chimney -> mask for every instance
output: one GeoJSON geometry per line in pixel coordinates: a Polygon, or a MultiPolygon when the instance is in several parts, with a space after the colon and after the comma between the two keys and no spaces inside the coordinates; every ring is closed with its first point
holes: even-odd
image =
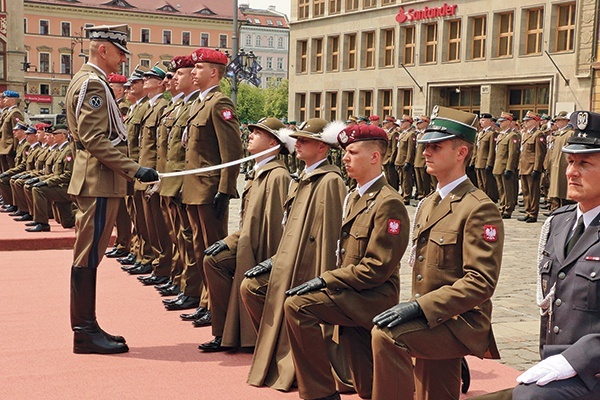
{"type": "Polygon", "coordinates": [[[275,5],[272,5],[268,6],[268,11],[276,12],[276,7],[275,5]]]}

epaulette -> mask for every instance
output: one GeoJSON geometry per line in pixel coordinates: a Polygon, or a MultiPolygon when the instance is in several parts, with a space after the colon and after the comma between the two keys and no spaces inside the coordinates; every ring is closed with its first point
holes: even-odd
{"type": "Polygon", "coordinates": [[[564,206],[557,209],[553,211],[550,215],[557,215],[562,214],[567,212],[571,212],[575,210],[577,208],[577,204],[571,204],[564,206]]]}

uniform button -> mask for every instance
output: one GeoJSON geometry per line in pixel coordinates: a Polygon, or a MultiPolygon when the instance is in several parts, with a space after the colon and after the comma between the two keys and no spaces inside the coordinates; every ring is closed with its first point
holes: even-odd
{"type": "Polygon", "coordinates": [[[418,298],[420,297],[420,294],[416,293],[418,294],[414,294],[416,295],[413,297],[418,298]]]}
{"type": "Polygon", "coordinates": [[[426,238],[424,237],[422,237],[419,239],[420,243],[424,243],[426,240],[426,238]]]}
{"type": "Polygon", "coordinates": [[[442,243],[444,242],[444,238],[443,237],[439,239],[439,242],[442,243]]]}
{"type": "Polygon", "coordinates": [[[558,275],[558,278],[562,280],[563,279],[565,279],[566,275],[564,272],[560,272],[558,275]]]}
{"type": "Polygon", "coordinates": [[[554,326],[553,331],[555,334],[558,334],[560,330],[558,326],[554,326]]]}
{"type": "Polygon", "coordinates": [[[416,224],[416,228],[419,228],[420,226],[420,224],[416,224]]]}
{"type": "Polygon", "coordinates": [[[561,306],[562,304],[562,300],[560,299],[556,299],[555,304],[557,306],[561,306]]]}
{"type": "Polygon", "coordinates": [[[348,236],[348,232],[344,231],[342,233],[342,237],[347,237],[348,236]]]}
{"type": "Polygon", "coordinates": [[[440,317],[441,318],[437,318],[437,322],[440,323],[442,323],[443,319],[440,317]]]}
{"type": "Polygon", "coordinates": [[[424,259],[425,258],[421,255],[418,256],[418,261],[422,262],[424,259]]]}
{"type": "Polygon", "coordinates": [[[422,281],[423,277],[422,279],[422,275],[418,274],[416,278],[417,278],[417,281],[422,281]]]}
{"type": "Polygon", "coordinates": [[[309,241],[314,242],[315,239],[314,236],[310,236],[312,237],[309,237],[309,241]]]}
{"type": "Polygon", "coordinates": [[[593,272],[589,275],[593,278],[596,276],[596,272],[593,272]]]}
{"type": "Polygon", "coordinates": [[[341,254],[345,254],[346,251],[343,247],[340,251],[341,254]]]}

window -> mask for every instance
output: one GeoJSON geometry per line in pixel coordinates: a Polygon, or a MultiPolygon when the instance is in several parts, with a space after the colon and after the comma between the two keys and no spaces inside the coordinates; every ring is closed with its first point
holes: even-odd
{"type": "Polygon", "coordinates": [[[435,63],[437,60],[437,23],[432,23],[434,24],[429,24],[425,25],[425,52],[424,63],[435,63]]]}
{"type": "Polygon", "coordinates": [[[27,33],[27,18],[24,18],[24,33],[27,33]]]}
{"type": "Polygon", "coordinates": [[[93,25],[94,27],[94,24],[86,23],[84,26],[85,37],[88,38],[89,38],[89,32],[88,28],[92,27],[93,25]]]}
{"type": "Polygon", "coordinates": [[[252,36],[250,35],[246,35],[245,40],[245,45],[247,46],[251,46],[252,44],[252,36]]]}
{"type": "Polygon", "coordinates": [[[320,39],[313,39],[312,44],[312,51],[313,57],[312,72],[323,72],[323,39],[319,38],[320,39]]]}
{"type": "Polygon", "coordinates": [[[471,19],[472,27],[472,46],[471,59],[476,60],[485,58],[486,29],[486,16],[476,17],[471,19]]]}
{"type": "Polygon", "coordinates": [[[50,114],[50,112],[49,108],[45,107],[41,107],[40,110],[40,114],[50,114]]]}
{"type": "Polygon", "coordinates": [[[306,94],[304,94],[300,93],[296,95],[296,100],[297,114],[300,121],[305,121],[306,119],[306,94]]]}
{"type": "Polygon", "coordinates": [[[284,38],[282,37],[278,37],[277,42],[277,48],[280,49],[284,49],[284,38]]]}
{"type": "Polygon", "coordinates": [[[363,47],[364,49],[363,54],[363,68],[374,68],[375,64],[375,32],[366,32],[362,34],[363,40],[363,47]]]}
{"type": "Polygon", "coordinates": [[[169,30],[163,30],[163,39],[162,43],[165,44],[171,44],[171,31],[169,30]]]}
{"type": "Polygon", "coordinates": [[[525,54],[537,54],[541,53],[543,26],[543,8],[539,8],[537,9],[531,9],[526,11],[526,35],[525,54]]]}
{"type": "Polygon", "coordinates": [[[299,41],[298,44],[298,62],[297,60],[298,64],[299,67],[297,71],[300,73],[306,73],[307,71],[307,61],[308,43],[305,39],[304,41],[299,41]]]}
{"type": "Polygon", "coordinates": [[[49,35],[49,21],[47,20],[40,20],[39,23],[39,34],[42,35],[49,35]]]}
{"type": "Polygon", "coordinates": [[[284,59],[282,57],[278,57],[277,60],[277,69],[279,70],[283,70],[284,68],[284,59]]]}
{"type": "Polygon", "coordinates": [[[408,89],[400,89],[398,92],[398,97],[400,108],[398,114],[401,115],[403,114],[408,115],[412,115],[412,90],[408,89]]]}
{"type": "Polygon", "coordinates": [[[260,25],[261,23],[260,19],[256,18],[254,20],[255,24],[256,24],[260,25]]]}
{"type": "Polygon", "coordinates": [[[363,0],[363,8],[366,8],[364,9],[375,7],[376,3],[376,0],[363,0]]]}
{"type": "Polygon", "coordinates": [[[318,16],[323,16],[325,13],[325,0],[313,0],[313,16],[317,17],[318,16]]]}
{"type": "Polygon", "coordinates": [[[145,28],[142,28],[141,31],[141,40],[139,40],[143,43],[149,43],[150,41],[150,30],[145,28]]]}
{"type": "Polygon", "coordinates": [[[140,65],[144,66],[148,68],[150,67],[150,60],[148,59],[140,59],[140,65]]]}
{"type": "Polygon", "coordinates": [[[448,105],[453,108],[468,112],[477,112],[480,108],[481,102],[480,87],[479,86],[475,87],[461,87],[453,90],[449,90],[449,96],[448,105]]]}
{"type": "Polygon", "coordinates": [[[346,11],[351,11],[358,10],[359,6],[359,0],[346,0],[346,11]]]}
{"type": "Polygon", "coordinates": [[[51,94],[50,93],[50,85],[48,84],[40,84],[40,94],[47,95],[51,94]]]}
{"type": "Polygon", "coordinates": [[[121,64],[120,69],[120,74],[125,76],[129,76],[130,74],[130,56],[127,56],[125,62],[121,64]]]}
{"type": "Polygon", "coordinates": [[[355,107],[354,105],[354,101],[355,93],[352,91],[346,91],[344,92],[343,93],[343,108],[345,111],[345,118],[347,118],[352,115],[354,114],[355,107]]]}
{"type": "Polygon", "coordinates": [[[227,48],[228,46],[228,39],[227,35],[223,34],[220,34],[219,37],[219,47],[222,48],[227,48]]]}
{"type": "Polygon", "coordinates": [[[557,5],[557,17],[556,42],[555,51],[559,52],[564,51],[572,51],[574,48],[574,44],[575,12],[575,3],[562,5],[557,5]]]}
{"type": "Polygon", "coordinates": [[[277,26],[283,26],[283,24],[281,20],[277,20],[276,23],[277,26]]]}
{"type": "Polygon", "coordinates": [[[69,54],[62,54],[60,55],[61,69],[61,74],[71,74],[71,55],[69,54]]]}
{"type": "Polygon", "coordinates": [[[382,31],[383,55],[383,67],[394,67],[394,43],[395,29],[387,29],[382,31]]]}
{"type": "Polygon", "coordinates": [[[273,21],[270,19],[266,19],[267,25],[273,25],[273,21]]]}
{"type": "Polygon", "coordinates": [[[549,107],[549,85],[529,85],[525,86],[508,86],[508,112],[512,113],[515,118],[521,120],[528,110],[531,110],[538,113],[548,113],[549,107]]]}
{"type": "Polygon", "coordinates": [[[259,34],[257,37],[256,35],[255,46],[257,47],[261,47],[262,45],[262,38],[259,34]]]}
{"type": "Polygon", "coordinates": [[[329,59],[328,62],[328,71],[339,71],[339,36],[333,36],[328,38],[329,59]]]}
{"type": "Polygon", "coordinates": [[[320,118],[321,116],[321,93],[311,93],[313,110],[312,115],[313,113],[312,117],[316,118],[320,118]]]}
{"type": "MultiPolygon", "coordinates": [[[[5,79],[6,75],[6,45],[1,39],[0,41],[0,79],[5,79]]],[[[26,56],[27,58],[28,60],[28,56],[26,56]]]]}
{"type": "Polygon", "coordinates": [[[379,95],[381,103],[381,108],[383,116],[388,116],[393,115],[392,102],[393,95],[392,94],[392,90],[381,90],[379,95]]]}
{"type": "Polygon", "coordinates": [[[396,0],[382,0],[382,5],[388,5],[395,4],[396,2],[396,0]]]}
{"type": "MultiPolygon", "coordinates": [[[[203,47],[208,47],[209,45],[209,34],[207,33],[202,33],[201,35],[200,42],[200,46],[203,47]]],[[[247,37],[250,38],[250,35],[247,37]]]]}
{"type": "Polygon", "coordinates": [[[50,72],[50,54],[48,53],[39,53],[39,66],[38,71],[46,73],[50,72]]]}
{"type": "Polygon", "coordinates": [[[456,20],[447,22],[448,30],[447,61],[460,61],[460,48],[461,36],[460,38],[461,30],[461,20],[456,20]]]}
{"type": "Polygon", "coordinates": [[[403,37],[404,39],[403,64],[408,65],[415,65],[415,27],[413,26],[402,28],[403,37]]]}
{"type": "Polygon", "coordinates": [[[328,117],[330,121],[333,121],[337,119],[337,100],[338,96],[337,92],[327,92],[326,95],[326,106],[329,112],[328,117]]]}
{"type": "Polygon", "coordinates": [[[71,35],[71,26],[70,22],[61,22],[61,36],[66,37],[70,37],[71,35]]]}
{"type": "Polygon", "coordinates": [[[346,61],[346,69],[351,70],[356,69],[356,55],[357,49],[356,38],[356,34],[346,34],[345,37],[345,53],[347,54],[346,61]]]}
{"type": "Polygon", "coordinates": [[[268,39],[268,46],[269,48],[273,48],[274,46],[274,38],[273,36],[269,36],[268,39]]]}
{"type": "Polygon", "coordinates": [[[514,15],[511,11],[510,13],[503,13],[498,16],[498,57],[508,57],[512,56],[513,41],[514,31],[514,15]]]}
{"type": "Polygon", "coordinates": [[[362,108],[362,113],[367,117],[373,114],[373,92],[371,91],[360,91],[361,104],[362,108]]]}
{"type": "Polygon", "coordinates": [[[307,19],[309,16],[309,12],[310,0],[298,0],[298,18],[299,20],[303,19],[307,19]]]}
{"type": "Polygon", "coordinates": [[[191,42],[190,37],[191,39],[191,35],[190,32],[188,32],[184,31],[183,33],[182,31],[182,45],[187,46],[189,46],[191,42]]]}
{"type": "Polygon", "coordinates": [[[340,12],[341,10],[341,0],[329,0],[329,14],[336,14],[340,12]]]}
{"type": "Polygon", "coordinates": [[[60,88],[60,95],[62,96],[66,96],[66,94],[68,89],[68,85],[61,85],[60,88]]]}
{"type": "Polygon", "coordinates": [[[273,69],[273,58],[271,57],[267,57],[266,60],[266,68],[269,69],[273,69]]]}

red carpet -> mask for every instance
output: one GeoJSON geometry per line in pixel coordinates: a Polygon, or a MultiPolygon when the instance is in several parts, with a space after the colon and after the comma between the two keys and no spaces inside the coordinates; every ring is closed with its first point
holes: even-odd
{"type": "MultiPolygon", "coordinates": [[[[72,335],[69,322],[69,276],[71,261],[71,250],[45,250],[41,251],[0,251],[0,265],[3,281],[0,299],[0,399],[207,399],[298,399],[297,392],[283,393],[267,388],[255,388],[245,383],[251,359],[251,354],[199,353],[197,344],[211,339],[210,328],[193,328],[190,323],[182,322],[178,312],[166,312],[155,289],[141,286],[136,279],[122,272],[114,260],[105,259],[99,269],[97,315],[102,327],[109,332],[125,336],[130,347],[130,353],[112,356],[90,355],[76,355],[72,353],[72,335]]],[[[468,396],[484,393],[512,385],[517,374],[515,370],[495,362],[469,358],[473,381],[468,396]]],[[[14,237],[22,226],[0,215],[0,239],[14,237]]],[[[47,240],[37,236],[20,240],[30,241],[47,240]]],[[[342,399],[357,400],[357,395],[343,395],[342,399]]]]}

